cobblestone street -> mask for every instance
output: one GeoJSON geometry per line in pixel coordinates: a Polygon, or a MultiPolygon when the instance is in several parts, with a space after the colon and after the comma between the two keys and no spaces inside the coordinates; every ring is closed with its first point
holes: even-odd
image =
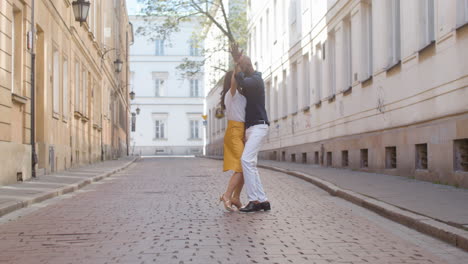
{"type": "Polygon", "coordinates": [[[272,206],[272,211],[247,214],[226,212],[217,201],[229,178],[229,173],[220,173],[222,162],[208,159],[188,158],[143,158],[123,171],[71,194],[64,195],[8,215],[0,219],[0,263],[182,263],[466,263],[468,254],[461,250],[395,223],[329,194],[302,180],[277,172],[261,169],[261,177],[272,206]]]}

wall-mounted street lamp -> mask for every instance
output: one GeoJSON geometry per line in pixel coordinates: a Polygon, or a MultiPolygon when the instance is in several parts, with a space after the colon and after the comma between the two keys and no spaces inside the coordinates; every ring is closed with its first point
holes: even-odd
{"type": "Polygon", "coordinates": [[[136,114],[139,115],[141,110],[138,106],[136,109],[136,114]]]}
{"type": "Polygon", "coordinates": [[[115,61],[114,60],[115,72],[120,73],[122,71],[123,65],[123,61],[120,60],[120,58],[118,59],[115,61]]]}
{"type": "Polygon", "coordinates": [[[81,26],[83,22],[86,22],[89,12],[90,6],[90,2],[86,0],[76,0],[72,3],[74,15],[75,17],[75,21],[80,22],[80,24],[81,26]]]}
{"type": "Polygon", "coordinates": [[[133,100],[135,99],[135,92],[132,91],[128,94],[130,95],[130,99],[133,100]]]}

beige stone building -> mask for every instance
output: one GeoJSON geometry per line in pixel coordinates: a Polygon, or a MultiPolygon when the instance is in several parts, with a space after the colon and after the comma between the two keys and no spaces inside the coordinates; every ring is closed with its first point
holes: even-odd
{"type": "MultiPolygon", "coordinates": [[[[283,161],[310,163],[318,165],[397,175],[440,183],[468,187],[468,0],[328,0],[249,0],[250,38],[249,53],[258,70],[263,73],[266,85],[267,109],[271,123],[269,135],[261,153],[261,158],[283,161]]],[[[208,154],[222,152],[222,126],[208,127],[209,131],[208,154]]],[[[214,91],[211,96],[219,96],[214,91]]]]}
{"type": "Polygon", "coordinates": [[[128,48],[133,39],[132,28],[128,20],[125,0],[90,0],[89,15],[85,23],[76,22],[72,6],[72,0],[0,0],[0,185],[28,179],[32,176],[32,152],[31,143],[34,139],[37,156],[36,171],[37,175],[59,171],[86,164],[127,155],[129,103],[128,88],[128,48]],[[35,82],[34,99],[35,108],[31,111],[32,91],[31,80],[35,82]],[[35,74],[31,77],[31,56],[35,53],[35,74]],[[117,72],[114,63],[119,58],[123,63],[122,71],[117,72]],[[32,8],[34,4],[35,35],[32,31],[32,8]],[[31,129],[31,117],[35,119],[35,128],[31,129]]]}

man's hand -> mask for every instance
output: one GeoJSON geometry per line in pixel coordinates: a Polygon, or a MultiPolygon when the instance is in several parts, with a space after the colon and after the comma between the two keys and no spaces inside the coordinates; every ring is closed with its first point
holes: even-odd
{"type": "Polygon", "coordinates": [[[230,52],[232,56],[235,63],[238,63],[243,54],[243,50],[239,51],[239,47],[237,43],[233,43],[230,48],[230,52]]]}

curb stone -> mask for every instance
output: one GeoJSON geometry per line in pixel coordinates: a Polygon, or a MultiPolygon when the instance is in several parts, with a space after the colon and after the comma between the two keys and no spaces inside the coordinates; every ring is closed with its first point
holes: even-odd
{"type": "MultiPolygon", "coordinates": [[[[391,220],[430,236],[434,237],[466,251],[468,251],[468,231],[454,227],[426,216],[415,213],[368,196],[363,195],[349,190],[343,189],[331,183],[317,177],[304,173],[271,166],[258,164],[259,168],[267,169],[279,172],[299,178],[313,184],[329,193],[330,195],[339,197],[376,213],[391,220]]],[[[223,160],[219,157],[201,156],[201,157],[210,159],[223,160]]]]}
{"type": "Polygon", "coordinates": [[[65,194],[71,193],[76,191],[94,182],[97,182],[127,168],[132,164],[140,158],[134,158],[134,159],[126,163],[122,166],[118,168],[114,169],[109,172],[105,172],[87,179],[85,179],[79,182],[60,187],[54,190],[43,193],[38,194],[21,201],[15,201],[7,202],[5,206],[0,206],[0,217],[20,209],[28,207],[34,204],[39,203],[52,198],[65,194]]]}

